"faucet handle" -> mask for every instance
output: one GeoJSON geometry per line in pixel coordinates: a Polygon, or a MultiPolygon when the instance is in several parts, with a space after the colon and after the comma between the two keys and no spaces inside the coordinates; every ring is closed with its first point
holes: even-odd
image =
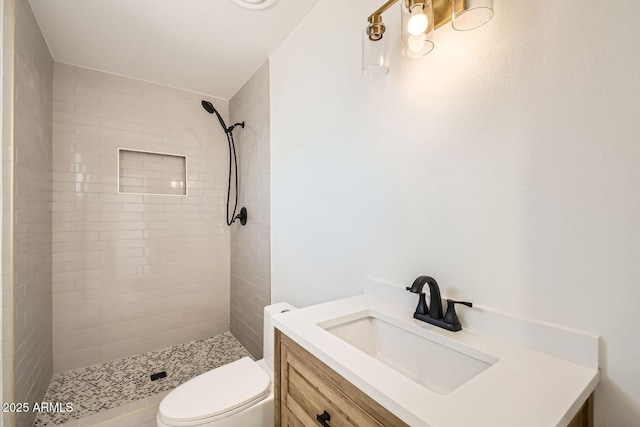
{"type": "Polygon", "coordinates": [[[430,278],[427,276],[420,276],[415,279],[411,287],[406,287],[406,290],[411,292],[421,294],[424,284],[428,281],[426,280],[430,278]]]}
{"type": "Polygon", "coordinates": [[[469,307],[473,307],[473,304],[470,302],[451,300],[453,299],[447,299],[447,309],[446,313],[444,317],[444,322],[449,324],[453,327],[452,331],[458,331],[462,329],[462,328],[455,310],[455,304],[461,304],[469,307]]]}

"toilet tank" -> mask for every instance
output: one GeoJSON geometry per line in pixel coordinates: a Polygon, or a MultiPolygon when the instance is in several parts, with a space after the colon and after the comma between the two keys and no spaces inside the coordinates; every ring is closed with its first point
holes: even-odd
{"type": "Polygon", "coordinates": [[[278,314],[284,311],[290,311],[297,308],[286,302],[282,302],[269,305],[264,308],[263,340],[263,359],[268,366],[273,370],[274,346],[274,327],[272,321],[273,315],[278,314]]]}

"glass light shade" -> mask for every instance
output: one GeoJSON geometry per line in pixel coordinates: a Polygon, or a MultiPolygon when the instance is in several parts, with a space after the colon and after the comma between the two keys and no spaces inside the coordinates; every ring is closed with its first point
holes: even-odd
{"type": "Polygon", "coordinates": [[[363,34],[362,55],[362,71],[365,76],[371,79],[375,79],[383,77],[388,74],[389,70],[388,60],[389,54],[388,37],[383,36],[382,38],[376,41],[370,40],[366,30],[366,28],[363,34]]]}
{"type": "Polygon", "coordinates": [[[490,21],[493,16],[493,0],[452,0],[452,25],[454,29],[461,31],[473,30],[481,26],[490,21]]]}
{"type": "Polygon", "coordinates": [[[231,0],[236,4],[244,8],[254,10],[265,9],[271,6],[277,2],[277,0],[231,0]]]}
{"type": "Polygon", "coordinates": [[[401,17],[402,37],[402,52],[404,56],[412,58],[419,58],[426,55],[434,48],[433,38],[434,22],[432,0],[428,0],[424,3],[419,3],[414,5],[409,1],[403,1],[401,17]],[[407,6],[411,7],[410,10],[407,6]]]}

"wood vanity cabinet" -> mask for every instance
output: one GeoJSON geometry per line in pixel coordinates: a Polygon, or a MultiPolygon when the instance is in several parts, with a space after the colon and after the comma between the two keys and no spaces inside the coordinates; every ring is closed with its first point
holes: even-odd
{"type": "Polygon", "coordinates": [[[407,425],[326,365],[285,335],[276,329],[274,338],[275,406],[275,427],[339,426],[387,427],[407,425]],[[331,417],[324,424],[317,417],[331,417]]]}
{"type": "Polygon", "coordinates": [[[576,415],[567,427],[594,427],[593,410],[593,393],[583,405],[576,415]]]}
{"type": "MultiPolygon", "coordinates": [[[[296,427],[329,426],[341,427],[356,426],[394,427],[407,425],[360,390],[276,328],[274,337],[275,409],[275,427],[296,427]]],[[[593,427],[593,395],[585,403],[568,427],[593,427]]]]}

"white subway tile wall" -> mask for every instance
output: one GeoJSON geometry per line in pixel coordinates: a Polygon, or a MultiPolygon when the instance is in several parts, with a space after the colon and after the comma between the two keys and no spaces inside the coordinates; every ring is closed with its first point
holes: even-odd
{"type": "MultiPolygon", "coordinates": [[[[33,402],[42,400],[52,375],[52,295],[51,291],[52,273],[51,233],[52,229],[51,195],[52,181],[51,163],[53,67],[53,61],[27,1],[19,0],[15,2],[15,29],[13,121],[13,204],[9,201],[13,214],[13,345],[6,350],[13,350],[13,379],[7,378],[5,382],[13,383],[14,393],[4,398],[4,402],[33,402]]],[[[16,412],[14,425],[27,427],[33,424],[35,412],[16,412]]],[[[3,155],[10,159],[12,155],[3,149],[3,155]]]]}
{"type": "Polygon", "coordinates": [[[231,251],[231,333],[257,358],[262,357],[263,317],[263,308],[271,303],[270,236],[271,223],[270,210],[270,130],[269,65],[268,60],[230,101],[231,123],[245,121],[246,125],[244,129],[236,128],[235,133],[239,157],[240,195],[239,207],[245,206],[248,211],[248,222],[244,227],[237,223],[232,226],[231,251]]]}
{"type": "MultiPolygon", "coordinates": [[[[12,285],[9,272],[11,260],[10,256],[11,202],[10,192],[11,182],[11,110],[13,101],[11,95],[13,59],[13,33],[12,29],[13,13],[13,2],[2,1],[2,39],[3,43],[2,50],[2,93],[0,97],[2,104],[2,150],[1,154],[2,158],[2,184],[1,188],[2,200],[2,266],[1,270],[2,276],[2,328],[1,332],[2,346],[1,373],[0,377],[1,387],[1,402],[8,401],[11,397],[12,354],[11,339],[11,322],[7,321],[11,313],[11,289],[12,285]]],[[[7,412],[2,412],[0,425],[11,426],[11,414],[7,412]]]]}
{"type": "Polygon", "coordinates": [[[186,157],[168,154],[154,153],[119,149],[118,176],[119,193],[169,195],[186,195],[187,169],[186,157]]]}
{"type": "MultiPolygon", "coordinates": [[[[54,75],[53,140],[53,320],[54,372],[60,372],[219,334],[229,330],[230,233],[225,222],[228,150],[225,135],[218,123],[201,106],[202,95],[78,67],[56,63],[54,75]],[[188,158],[188,196],[118,194],[118,148],[182,155],[188,158]]],[[[216,108],[227,118],[228,102],[213,99],[216,108]]]]}

